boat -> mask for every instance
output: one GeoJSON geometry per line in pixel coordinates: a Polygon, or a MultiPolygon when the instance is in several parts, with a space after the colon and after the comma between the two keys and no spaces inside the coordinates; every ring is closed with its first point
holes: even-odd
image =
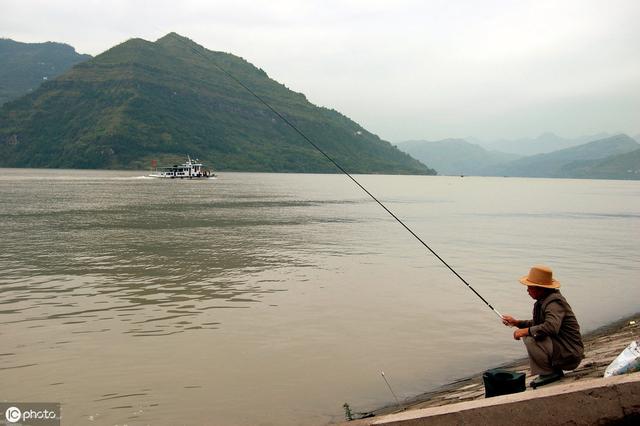
{"type": "Polygon", "coordinates": [[[217,177],[211,170],[206,167],[197,159],[193,159],[187,154],[187,161],[180,165],[175,165],[168,167],[158,167],[156,162],[152,160],[152,171],[149,177],[158,178],[181,179],[209,179],[217,177]]]}

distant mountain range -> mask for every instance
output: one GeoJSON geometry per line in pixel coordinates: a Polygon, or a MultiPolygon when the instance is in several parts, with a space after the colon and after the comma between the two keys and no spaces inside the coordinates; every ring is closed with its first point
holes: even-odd
{"type": "Polygon", "coordinates": [[[640,144],[628,136],[621,134],[563,149],[559,149],[549,153],[513,158],[514,154],[509,154],[486,150],[478,145],[469,143],[463,140],[447,140],[431,142],[425,141],[410,141],[398,144],[399,148],[432,166],[441,174],[458,175],[544,177],[621,179],[640,179],[640,144]]]}
{"type": "Polygon", "coordinates": [[[533,155],[543,153],[547,153],[597,140],[606,138],[613,135],[606,133],[601,133],[573,138],[564,138],[550,132],[546,132],[534,138],[504,139],[490,141],[473,138],[467,138],[467,141],[477,144],[488,150],[498,151],[523,156],[533,155]]]}
{"type": "Polygon", "coordinates": [[[23,43],[7,39],[0,39],[0,105],[17,98],[34,90],[44,82],[57,76],[67,71],[75,64],[88,60],[91,56],[77,53],[74,48],[66,44],[52,42],[38,43],[23,43]]]}
{"type": "Polygon", "coordinates": [[[590,170],[597,174],[595,160],[606,160],[640,149],[640,144],[628,136],[622,134],[549,153],[530,156],[485,169],[483,174],[487,175],[508,176],[539,177],[579,177],[590,177],[588,171],[590,170]]]}
{"type": "Polygon", "coordinates": [[[444,139],[446,140],[434,141],[418,140],[402,142],[397,144],[398,148],[434,168],[439,174],[450,175],[478,174],[490,167],[520,158],[519,155],[487,150],[477,144],[473,144],[461,139],[444,139]]]}
{"type": "Polygon", "coordinates": [[[171,33],[154,42],[138,39],[131,39],[91,59],[80,63],[54,79],[50,79],[33,92],[2,106],[0,110],[0,167],[114,168],[147,168],[153,158],[161,164],[174,164],[190,154],[220,170],[336,173],[337,169],[267,107],[221,70],[225,70],[266,101],[351,173],[434,174],[433,170],[386,142],[335,110],[318,107],[310,103],[303,94],[294,92],[270,78],[263,70],[232,54],[210,51],[182,36],[171,33]]]}

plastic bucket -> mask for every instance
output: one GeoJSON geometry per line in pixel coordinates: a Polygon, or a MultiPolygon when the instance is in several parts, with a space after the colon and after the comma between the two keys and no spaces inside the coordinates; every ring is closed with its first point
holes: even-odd
{"type": "Polygon", "coordinates": [[[521,392],[526,390],[525,379],[525,374],[523,373],[500,369],[491,369],[493,370],[488,370],[483,373],[483,379],[485,390],[485,398],[501,395],[511,394],[521,392]]]}

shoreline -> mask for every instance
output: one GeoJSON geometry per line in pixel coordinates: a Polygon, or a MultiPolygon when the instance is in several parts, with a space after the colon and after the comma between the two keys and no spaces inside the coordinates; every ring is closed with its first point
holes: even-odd
{"type": "MultiPolygon", "coordinates": [[[[561,384],[566,384],[581,380],[602,377],[606,368],[631,341],[640,338],[640,311],[638,313],[621,318],[584,334],[583,341],[585,348],[585,357],[579,366],[574,370],[566,373],[564,378],[543,388],[547,388],[561,384]]],[[[361,421],[356,420],[344,422],[345,425],[364,425],[369,423],[365,420],[372,420],[380,416],[480,399],[484,399],[483,371],[454,381],[401,401],[402,409],[393,403],[377,408],[367,413],[367,418],[361,417],[361,421]]],[[[526,374],[527,392],[532,392],[529,383],[536,376],[531,376],[527,356],[492,367],[522,372],[526,374]]]]}

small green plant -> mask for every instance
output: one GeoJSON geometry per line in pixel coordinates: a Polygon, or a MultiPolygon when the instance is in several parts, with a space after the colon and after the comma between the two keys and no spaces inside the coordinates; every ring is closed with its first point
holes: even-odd
{"type": "Polygon", "coordinates": [[[345,416],[346,420],[351,421],[354,419],[353,416],[353,414],[350,407],[348,403],[345,402],[343,405],[345,412],[345,416]]]}

